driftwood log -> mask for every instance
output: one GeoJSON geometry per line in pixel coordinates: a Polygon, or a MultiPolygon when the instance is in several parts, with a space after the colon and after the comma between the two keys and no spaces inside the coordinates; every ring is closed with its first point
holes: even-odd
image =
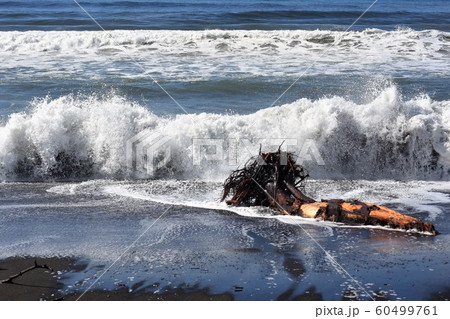
{"type": "Polygon", "coordinates": [[[303,194],[303,184],[308,175],[305,169],[295,161],[293,153],[282,152],[279,148],[277,152],[260,153],[258,157],[252,157],[243,168],[232,172],[225,182],[222,200],[226,200],[227,205],[240,206],[264,206],[271,207],[283,214],[292,215],[354,225],[367,225],[384,226],[390,228],[411,231],[424,232],[434,235],[438,234],[433,225],[420,219],[405,215],[384,206],[357,201],[346,201],[338,199],[323,200],[319,202],[303,194]],[[225,199],[231,194],[231,199],[225,199]]]}

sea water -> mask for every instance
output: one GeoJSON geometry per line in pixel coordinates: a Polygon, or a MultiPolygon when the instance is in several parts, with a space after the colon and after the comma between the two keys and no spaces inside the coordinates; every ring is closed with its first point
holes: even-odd
{"type": "Polygon", "coordinates": [[[416,299],[441,298],[448,289],[447,275],[449,232],[450,124],[450,8],[447,1],[255,1],[79,1],[42,1],[5,1],[0,4],[0,174],[1,256],[71,256],[85,260],[91,267],[84,273],[72,274],[65,279],[65,292],[84,291],[102,271],[120,256],[120,266],[97,282],[95,288],[132,287],[134,281],[143,281],[142,291],[163,291],[206,289],[212,293],[231,293],[235,299],[298,299],[310,294],[329,300],[348,298],[370,299],[362,286],[373,296],[391,299],[416,299]],[[353,228],[297,218],[280,217],[267,210],[252,208],[231,209],[220,202],[222,182],[234,168],[241,167],[253,154],[276,149],[284,141],[287,150],[304,154],[300,159],[310,174],[305,191],[316,199],[331,198],[357,199],[386,205],[435,224],[441,235],[433,237],[369,228],[353,228]],[[142,131],[164,137],[171,157],[153,176],[138,174],[128,165],[127,142],[142,131]],[[195,141],[210,141],[223,152],[207,149],[196,159],[195,141]],[[335,262],[341,263],[362,285],[350,279],[335,262]],[[125,250],[151,225],[147,233],[129,250],[125,250]]]}

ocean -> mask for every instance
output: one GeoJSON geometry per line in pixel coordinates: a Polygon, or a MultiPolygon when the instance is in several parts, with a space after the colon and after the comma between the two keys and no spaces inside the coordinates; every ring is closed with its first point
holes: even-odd
{"type": "Polygon", "coordinates": [[[423,300],[447,298],[450,290],[448,272],[450,222],[445,218],[450,212],[450,7],[447,0],[417,1],[351,1],[347,0],[293,1],[234,0],[222,1],[77,1],[1,1],[0,11],[0,259],[16,256],[72,257],[89,266],[82,271],[71,270],[61,276],[61,294],[81,293],[86,290],[127,287],[132,291],[161,293],[203,291],[213,294],[228,293],[236,300],[353,299],[423,300]],[[358,199],[385,205],[433,223],[441,234],[435,237],[368,227],[353,227],[281,216],[260,208],[230,208],[219,201],[225,177],[260,151],[276,150],[280,146],[295,154],[311,175],[304,190],[317,200],[328,198],[358,199]],[[105,276],[102,271],[116,261],[105,276]]]}

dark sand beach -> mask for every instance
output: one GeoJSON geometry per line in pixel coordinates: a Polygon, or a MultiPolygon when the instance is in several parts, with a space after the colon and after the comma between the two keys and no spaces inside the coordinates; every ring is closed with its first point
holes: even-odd
{"type": "Polygon", "coordinates": [[[42,258],[20,257],[11,257],[0,261],[0,280],[4,280],[19,273],[33,265],[35,260],[40,265],[50,265],[53,271],[46,269],[34,269],[12,280],[12,283],[0,283],[0,300],[5,301],[14,301],[59,300],[62,296],[60,292],[64,285],[58,281],[58,273],[66,272],[78,268],[74,266],[74,261],[69,258],[42,258]]]}
{"type": "Polygon", "coordinates": [[[0,284],[0,300],[325,300],[386,300],[393,301],[448,300],[450,292],[450,82],[450,7],[447,0],[412,1],[298,0],[270,1],[253,0],[69,1],[0,1],[0,281],[33,265],[35,260],[55,270],[35,269],[8,283],[0,284]],[[333,199],[358,200],[381,205],[434,224],[439,236],[366,226],[356,227],[278,215],[275,211],[254,207],[229,207],[220,200],[227,176],[260,152],[274,151],[281,145],[296,155],[309,174],[304,193],[317,201],[333,199]]]}
{"type": "MultiPolygon", "coordinates": [[[[1,279],[5,279],[33,265],[35,259],[40,265],[44,264],[51,265],[54,271],[35,269],[13,280],[13,283],[0,283],[0,301],[76,301],[82,293],[63,293],[64,283],[57,279],[67,274],[82,271],[83,267],[70,258],[45,258],[17,257],[15,258],[8,258],[0,261],[0,273],[1,279]]],[[[230,301],[235,300],[234,294],[239,292],[241,288],[236,286],[234,292],[226,292],[219,294],[211,294],[208,289],[192,287],[188,289],[178,288],[174,289],[170,292],[162,293],[139,291],[138,288],[145,282],[139,282],[131,286],[114,289],[96,289],[88,292],[82,296],[82,301],[230,301]]],[[[313,288],[299,295],[292,296],[295,286],[278,296],[277,300],[310,301],[324,301],[323,296],[313,288]]],[[[440,289],[428,296],[428,301],[450,301],[450,285],[445,289],[440,289]]],[[[341,300],[355,300],[353,295],[343,295],[341,300]]],[[[375,296],[374,300],[389,300],[381,296],[375,296]]],[[[155,283],[150,286],[158,287],[159,283],[155,283]]],[[[297,267],[292,271],[300,271],[297,267]]]]}
{"type": "MultiPolygon", "coordinates": [[[[52,265],[54,272],[48,270],[36,269],[29,272],[12,281],[14,283],[4,283],[0,284],[0,301],[75,301],[80,297],[80,293],[63,294],[61,291],[64,285],[58,280],[58,273],[63,274],[69,272],[83,271],[83,266],[75,265],[74,261],[69,258],[42,258],[18,257],[16,258],[10,258],[0,261],[0,272],[1,278],[7,278],[18,273],[33,264],[35,260],[41,265],[45,264],[52,265]]],[[[235,299],[233,293],[212,294],[206,289],[193,288],[189,289],[178,288],[169,293],[163,293],[145,292],[135,291],[144,283],[140,282],[130,287],[125,287],[112,290],[95,290],[87,292],[82,299],[84,301],[230,301],[235,299]]],[[[320,293],[316,293],[313,289],[295,297],[290,300],[305,301],[321,301],[323,299],[320,293]]],[[[285,295],[279,296],[279,300],[284,300],[284,298],[289,296],[292,291],[287,291],[285,295]]],[[[157,287],[159,283],[155,283],[151,286],[157,287]]],[[[235,291],[240,290],[237,286],[235,291]]],[[[437,296],[438,299],[444,296],[437,296]]],[[[297,267],[293,271],[298,271],[297,267]]]]}
{"type": "MultiPolygon", "coordinates": [[[[35,269],[9,283],[0,284],[0,300],[76,300],[89,288],[80,300],[372,300],[449,300],[448,266],[449,260],[449,224],[444,214],[438,214],[433,221],[441,235],[434,236],[381,229],[348,227],[276,216],[269,212],[254,210],[233,212],[219,209],[163,204],[146,199],[142,190],[146,189],[148,198],[153,197],[151,190],[165,191],[166,183],[144,182],[128,184],[121,182],[102,181],[96,182],[63,184],[45,183],[17,183],[0,185],[0,192],[4,195],[0,201],[2,231],[0,237],[3,246],[0,267],[0,279],[5,279],[33,265],[35,259],[40,264],[47,264],[54,272],[43,269],[35,269]],[[334,261],[327,257],[322,248],[333,256],[334,261]],[[143,233],[139,240],[130,246],[143,233]]],[[[431,190],[442,184],[431,183],[413,184],[423,189],[431,189],[427,194],[436,201],[428,206],[447,210],[449,205],[443,202],[447,194],[431,190]]],[[[336,182],[315,181],[310,183],[309,192],[318,196],[318,189],[326,193],[336,188],[336,182]]],[[[414,186],[407,184],[395,184],[398,190],[390,190],[390,194],[412,192],[414,186]]],[[[372,193],[381,187],[379,183],[361,182],[357,186],[372,193]]],[[[216,184],[198,183],[196,192],[207,193],[217,188],[216,184]]],[[[430,215],[416,212],[415,216],[427,219],[430,215]]],[[[392,203],[391,206],[405,210],[407,206],[392,203]]],[[[339,182],[341,188],[349,187],[339,182]]]]}
{"type": "MultiPolygon", "coordinates": [[[[59,280],[60,276],[70,272],[79,272],[84,270],[85,266],[78,264],[71,258],[44,258],[16,257],[14,258],[8,258],[0,261],[0,279],[2,280],[17,274],[21,271],[33,265],[35,260],[40,265],[49,265],[54,271],[43,269],[34,269],[15,279],[10,283],[0,283],[0,301],[75,301],[80,295],[80,293],[65,294],[60,291],[65,287],[59,280]]],[[[207,290],[189,291],[185,291],[178,289],[171,293],[159,294],[140,292],[129,292],[130,288],[134,290],[139,287],[139,282],[129,288],[121,288],[113,290],[96,290],[86,293],[83,297],[84,301],[96,300],[97,301],[124,301],[128,300],[145,301],[189,301],[193,300],[204,301],[222,301],[233,300],[233,295],[224,293],[217,295],[209,294],[207,290]]]]}

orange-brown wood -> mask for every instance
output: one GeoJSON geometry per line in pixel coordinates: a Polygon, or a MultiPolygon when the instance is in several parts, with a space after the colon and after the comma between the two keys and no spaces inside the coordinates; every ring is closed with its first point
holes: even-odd
{"type": "Polygon", "coordinates": [[[434,235],[438,234],[433,225],[417,218],[402,214],[385,206],[368,203],[356,202],[346,202],[335,200],[331,201],[327,201],[308,203],[303,204],[295,200],[292,206],[291,214],[295,215],[299,215],[306,218],[316,218],[324,220],[335,221],[344,223],[374,225],[383,226],[395,229],[400,229],[414,231],[428,232],[434,235]],[[329,211],[331,202],[333,205],[333,211],[329,211]]]}
{"type": "Polygon", "coordinates": [[[326,207],[328,203],[324,202],[313,202],[315,203],[310,203],[301,205],[300,208],[300,213],[302,217],[311,218],[315,218],[320,209],[326,207]]]}

